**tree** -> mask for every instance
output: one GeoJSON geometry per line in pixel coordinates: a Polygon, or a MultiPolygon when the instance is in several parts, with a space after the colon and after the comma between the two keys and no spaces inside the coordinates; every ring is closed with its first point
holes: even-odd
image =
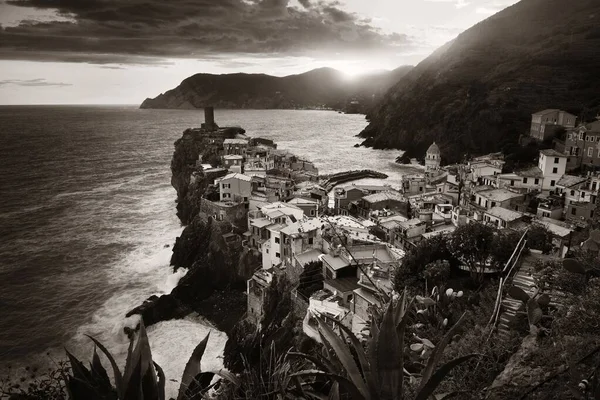
{"type": "Polygon", "coordinates": [[[304,265],[303,271],[300,275],[297,290],[300,293],[306,298],[310,297],[314,292],[323,288],[323,278],[322,271],[323,265],[322,261],[310,261],[304,265]]]}
{"type": "Polygon", "coordinates": [[[549,254],[553,247],[552,242],[553,236],[551,232],[545,227],[541,225],[536,224],[536,225],[531,226],[527,234],[527,245],[532,249],[541,250],[543,254],[549,254]]]}
{"type": "Polygon", "coordinates": [[[490,262],[494,244],[495,229],[491,227],[477,222],[473,222],[462,226],[456,229],[453,233],[450,239],[449,244],[451,251],[455,257],[461,261],[469,270],[473,279],[479,282],[483,280],[484,269],[487,267],[493,267],[490,262]]]}
{"type": "Polygon", "coordinates": [[[422,240],[414,247],[410,249],[402,260],[401,264],[396,270],[394,274],[394,286],[396,291],[401,292],[405,286],[420,286],[424,281],[423,271],[426,266],[431,263],[440,260],[447,260],[452,265],[456,265],[456,260],[447,246],[448,240],[448,236],[444,235],[440,235],[430,239],[422,240]]]}

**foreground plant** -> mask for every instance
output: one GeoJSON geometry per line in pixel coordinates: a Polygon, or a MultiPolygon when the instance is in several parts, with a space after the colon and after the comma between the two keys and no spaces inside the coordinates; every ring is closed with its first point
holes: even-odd
{"type": "MultiPolygon", "coordinates": [[[[66,377],[68,396],[74,400],[165,400],[165,376],[160,366],[152,360],[152,355],[146,331],[142,321],[135,345],[133,336],[130,342],[125,368],[122,374],[111,353],[97,340],[90,335],[90,339],[96,344],[89,370],[80,360],[67,351],[67,355],[71,365],[72,373],[66,377]],[[99,358],[96,347],[106,356],[110,363],[113,371],[114,383],[114,388],[106,371],[99,358]]],[[[178,400],[202,399],[211,387],[216,385],[211,383],[216,374],[237,385],[236,377],[224,370],[216,371],[202,372],[200,365],[202,357],[206,348],[209,336],[208,334],[195,349],[186,365],[181,381],[178,396],[178,400]]]]}
{"type": "Polygon", "coordinates": [[[424,368],[419,375],[406,373],[404,360],[405,346],[404,340],[409,306],[406,301],[406,293],[399,302],[389,301],[380,322],[375,318],[371,318],[370,333],[365,350],[356,336],[346,327],[336,320],[315,316],[318,323],[318,330],[329,358],[318,358],[302,353],[289,353],[312,362],[319,369],[296,372],[291,376],[310,380],[301,384],[306,397],[319,397],[319,393],[314,393],[310,379],[327,378],[331,383],[329,399],[339,399],[344,395],[357,400],[372,400],[405,399],[407,392],[404,382],[405,375],[409,376],[413,382],[419,382],[414,400],[425,400],[432,396],[438,386],[454,367],[476,356],[472,354],[454,359],[437,368],[445,348],[456,333],[464,316],[450,329],[439,343],[432,348],[424,368]],[[329,323],[340,330],[340,337],[329,323]]]}

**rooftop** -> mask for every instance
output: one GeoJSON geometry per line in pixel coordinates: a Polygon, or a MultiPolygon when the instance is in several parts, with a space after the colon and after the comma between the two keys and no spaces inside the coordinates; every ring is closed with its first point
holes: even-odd
{"type": "Polygon", "coordinates": [[[228,160],[237,159],[243,159],[243,156],[241,155],[226,155],[225,154],[224,159],[228,160]]]}
{"type": "Polygon", "coordinates": [[[551,149],[543,149],[545,150],[540,150],[540,154],[542,154],[548,157],[559,157],[568,158],[566,157],[568,156],[563,153],[558,152],[557,150],[551,149]]]}
{"type": "Polygon", "coordinates": [[[406,199],[403,195],[398,192],[387,190],[389,191],[385,191],[378,193],[372,194],[364,197],[363,200],[370,203],[375,203],[384,201],[389,200],[402,201],[406,201],[406,199]]]}
{"type": "Polygon", "coordinates": [[[414,219],[409,220],[401,222],[399,224],[402,228],[407,229],[418,226],[424,224],[424,222],[419,219],[414,218],[414,219]]]}
{"type": "Polygon", "coordinates": [[[565,174],[559,180],[556,185],[561,186],[566,188],[570,187],[586,182],[587,178],[585,177],[578,176],[565,174]]]}
{"type": "Polygon", "coordinates": [[[253,219],[250,221],[250,225],[253,226],[260,228],[261,228],[269,225],[273,223],[269,220],[265,218],[255,218],[257,219],[253,219]]]}
{"type": "Polygon", "coordinates": [[[358,284],[358,278],[354,277],[348,277],[344,278],[324,280],[324,285],[328,286],[340,293],[346,293],[351,292],[360,287],[358,284]]]}
{"type": "Polygon", "coordinates": [[[226,144],[241,144],[246,145],[248,144],[248,140],[244,139],[225,139],[223,143],[226,144]]]}
{"type": "Polygon", "coordinates": [[[434,142],[429,146],[429,147],[426,152],[428,154],[440,154],[440,150],[438,145],[434,142]]]}
{"type": "Polygon", "coordinates": [[[546,219],[544,220],[537,220],[533,223],[538,224],[543,226],[547,228],[553,235],[558,236],[562,238],[566,237],[573,232],[571,229],[564,227],[554,223],[550,222],[546,219]]]}
{"type": "Polygon", "coordinates": [[[327,254],[323,257],[323,261],[327,264],[335,271],[346,267],[350,265],[346,260],[340,257],[335,257],[331,255],[327,254]]]}
{"type": "Polygon", "coordinates": [[[423,239],[427,239],[444,234],[451,233],[457,228],[453,225],[446,225],[441,228],[431,232],[427,232],[422,235],[423,239]]]}
{"type": "Polygon", "coordinates": [[[319,256],[323,253],[319,250],[317,249],[312,249],[303,253],[295,255],[295,258],[299,264],[303,266],[312,261],[319,261],[319,256]]]}
{"type": "Polygon", "coordinates": [[[304,205],[314,205],[318,204],[318,200],[316,199],[300,197],[295,197],[290,200],[286,203],[290,204],[299,205],[297,204],[304,205]]]}
{"type": "Polygon", "coordinates": [[[531,114],[537,116],[560,111],[559,109],[547,109],[531,114]]]}
{"type": "Polygon", "coordinates": [[[539,178],[543,177],[543,174],[540,168],[536,166],[521,170],[515,172],[515,174],[521,177],[526,177],[539,178]]]}
{"type": "Polygon", "coordinates": [[[229,174],[220,179],[219,181],[222,181],[232,179],[237,179],[242,180],[247,182],[251,182],[253,177],[239,173],[232,173],[230,174],[229,174]]]}
{"type": "Polygon", "coordinates": [[[290,224],[285,228],[280,231],[287,235],[292,235],[305,232],[310,232],[320,228],[325,224],[321,219],[317,218],[312,218],[303,220],[290,224]]]}
{"type": "Polygon", "coordinates": [[[503,189],[492,189],[478,192],[479,195],[489,200],[493,201],[502,202],[515,198],[519,198],[524,195],[516,193],[503,189]]]}
{"type": "Polygon", "coordinates": [[[496,206],[485,212],[485,213],[501,219],[508,222],[516,220],[524,216],[519,212],[496,206]]]}

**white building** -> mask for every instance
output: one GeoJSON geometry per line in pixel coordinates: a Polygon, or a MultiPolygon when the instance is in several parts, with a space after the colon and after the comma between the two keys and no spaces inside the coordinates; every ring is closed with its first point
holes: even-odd
{"type": "Polygon", "coordinates": [[[519,221],[523,218],[523,214],[519,212],[496,206],[490,209],[484,213],[483,219],[485,223],[491,224],[500,229],[512,227],[515,222],[519,221]]]}
{"type": "Polygon", "coordinates": [[[251,177],[238,173],[227,174],[226,176],[215,181],[215,183],[219,185],[220,197],[220,201],[227,201],[244,202],[248,201],[252,191],[251,177]]]}
{"type": "Polygon", "coordinates": [[[554,190],[558,181],[565,174],[567,161],[568,156],[552,149],[546,149],[540,151],[538,166],[542,172],[544,178],[542,188],[544,190],[554,190]]]}

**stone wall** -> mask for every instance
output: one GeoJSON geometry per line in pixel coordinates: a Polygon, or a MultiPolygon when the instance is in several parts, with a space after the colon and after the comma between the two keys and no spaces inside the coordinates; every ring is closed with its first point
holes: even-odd
{"type": "Polygon", "coordinates": [[[200,211],[220,221],[225,221],[229,222],[241,231],[247,231],[247,209],[245,203],[221,202],[214,202],[202,197],[200,205],[200,211]]]}

